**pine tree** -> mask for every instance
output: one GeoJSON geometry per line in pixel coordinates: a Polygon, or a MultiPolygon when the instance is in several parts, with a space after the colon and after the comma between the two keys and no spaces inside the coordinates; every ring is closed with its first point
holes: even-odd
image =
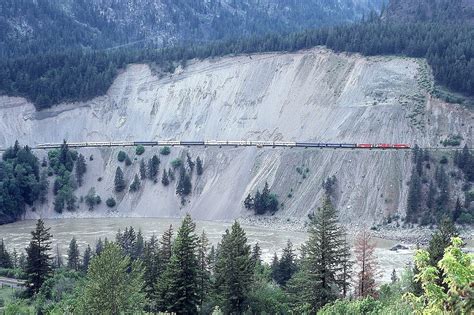
{"type": "Polygon", "coordinates": [[[140,229],[136,235],[136,239],[132,247],[132,253],[131,258],[135,260],[135,259],[139,259],[142,258],[144,251],[144,240],[143,235],[140,229]]]}
{"type": "Polygon", "coordinates": [[[140,180],[137,174],[136,174],[132,183],[129,188],[130,192],[135,192],[139,190],[140,190],[141,185],[140,180]]]}
{"type": "Polygon", "coordinates": [[[3,238],[2,237],[0,244],[0,268],[13,268],[13,264],[11,256],[8,252],[5,246],[3,238]]]}
{"type": "Polygon", "coordinates": [[[282,255],[279,261],[278,265],[277,274],[278,276],[276,280],[280,285],[285,286],[286,284],[297,270],[296,261],[296,255],[294,252],[292,243],[288,240],[287,245],[283,250],[282,255]]]}
{"type": "Polygon", "coordinates": [[[80,269],[80,254],[78,246],[75,237],[73,237],[69,245],[67,267],[70,269],[77,271],[80,269]]]}
{"type": "Polygon", "coordinates": [[[164,295],[164,305],[167,311],[182,314],[193,314],[197,313],[197,306],[199,302],[198,293],[198,261],[196,255],[196,249],[198,245],[198,238],[195,234],[195,225],[189,215],[186,215],[182,222],[181,226],[178,230],[176,239],[174,244],[170,261],[163,275],[158,282],[162,283],[158,286],[163,289],[166,288],[166,291],[161,291],[161,295],[164,295]]]}
{"type": "Polygon", "coordinates": [[[148,165],[148,175],[150,179],[154,181],[157,179],[159,168],[160,163],[160,159],[155,155],[153,155],[153,157],[149,160],[148,165]]]}
{"type": "Polygon", "coordinates": [[[161,262],[160,271],[163,272],[166,268],[167,264],[168,264],[172,254],[172,248],[173,230],[172,225],[170,225],[168,229],[165,231],[160,240],[160,254],[161,262]]]}
{"type": "Polygon", "coordinates": [[[199,239],[197,251],[198,270],[197,275],[197,287],[198,301],[199,309],[202,310],[204,302],[208,299],[208,295],[210,290],[210,281],[211,273],[210,269],[209,248],[209,242],[205,232],[203,231],[199,239]]]}
{"type": "Polygon", "coordinates": [[[357,297],[366,298],[364,297],[370,296],[374,297],[376,293],[376,288],[375,279],[377,272],[377,264],[375,254],[375,242],[374,244],[368,231],[363,230],[358,233],[356,238],[355,247],[356,265],[357,263],[358,269],[356,290],[355,292],[357,297]]]}
{"type": "Polygon", "coordinates": [[[196,160],[196,172],[198,176],[202,175],[203,173],[203,166],[202,161],[199,156],[198,156],[196,160]]]}
{"type": "Polygon", "coordinates": [[[95,249],[95,254],[96,256],[100,255],[103,250],[104,246],[101,238],[100,237],[96,244],[95,249]]]}
{"type": "Polygon", "coordinates": [[[342,247],[340,253],[340,257],[341,271],[337,278],[337,282],[341,290],[342,297],[347,297],[352,280],[352,270],[354,262],[351,259],[352,255],[351,254],[351,249],[346,239],[345,243],[342,247]]]}
{"type": "Polygon", "coordinates": [[[83,155],[81,154],[80,153],[77,159],[75,171],[76,175],[76,179],[79,187],[81,187],[83,183],[83,177],[86,172],[87,169],[85,159],[83,155]]]}
{"type": "Polygon", "coordinates": [[[147,311],[153,312],[157,312],[158,310],[157,304],[155,300],[157,288],[157,285],[160,273],[159,269],[160,265],[160,255],[158,241],[155,235],[151,235],[153,236],[144,244],[143,261],[145,268],[144,277],[145,285],[144,290],[148,299],[149,303],[147,306],[147,311]]]}
{"type": "Polygon", "coordinates": [[[31,295],[37,293],[46,279],[50,276],[52,268],[51,263],[51,257],[49,253],[51,249],[51,240],[52,236],[49,232],[51,228],[45,228],[44,223],[40,218],[37,222],[35,230],[31,232],[32,238],[26,250],[27,254],[27,258],[25,271],[27,275],[27,285],[28,291],[31,295]]]}
{"type": "Polygon", "coordinates": [[[165,187],[169,185],[170,182],[168,176],[166,169],[164,169],[163,172],[161,183],[162,181],[162,183],[165,187]]]}
{"type": "Polygon", "coordinates": [[[124,256],[120,248],[115,243],[107,243],[101,254],[92,260],[87,273],[87,276],[83,291],[78,299],[78,303],[76,312],[82,314],[130,314],[142,312],[146,302],[146,298],[143,292],[144,283],[143,278],[143,267],[139,261],[135,261],[131,262],[130,257],[124,256]]]}
{"type": "Polygon", "coordinates": [[[119,167],[117,167],[115,175],[114,183],[116,192],[121,192],[125,189],[126,185],[124,178],[124,175],[122,169],[119,167]]]}
{"type": "Polygon", "coordinates": [[[250,245],[247,244],[247,238],[245,232],[236,221],[232,226],[231,231],[227,230],[223,236],[219,248],[215,270],[215,277],[216,284],[215,289],[215,293],[218,298],[219,304],[224,313],[243,313],[247,306],[248,302],[248,296],[249,290],[252,284],[253,264],[250,253],[250,245]]]}
{"type": "Polygon", "coordinates": [[[408,195],[406,216],[408,222],[416,222],[417,220],[416,215],[420,208],[421,192],[421,180],[418,172],[414,169],[412,172],[409,189],[408,195]]]}
{"type": "Polygon", "coordinates": [[[458,237],[458,232],[451,219],[447,217],[443,217],[443,218],[438,226],[437,230],[432,236],[429,242],[428,248],[427,250],[430,256],[430,265],[436,267],[438,263],[443,257],[445,248],[451,244],[451,237],[458,237]]]}
{"type": "Polygon", "coordinates": [[[192,160],[190,155],[189,154],[188,152],[187,155],[187,162],[189,169],[189,170],[191,174],[194,170],[195,163],[192,160]]]}
{"type": "Polygon", "coordinates": [[[175,180],[175,176],[174,172],[172,168],[169,168],[168,170],[168,174],[170,181],[170,182],[175,180]]]}
{"type": "Polygon", "coordinates": [[[82,263],[81,267],[82,271],[87,272],[88,269],[92,258],[92,250],[90,246],[88,245],[84,252],[82,263]]]}
{"type": "Polygon", "coordinates": [[[140,174],[140,178],[141,180],[145,180],[147,176],[146,172],[146,168],[145,163],[143,159],[141,159],[140,162],[139,170],[140,174]]]}
{"type": "Polygon", "coordinates": [[[258,241],[253,247],[252,249],[251,258],[254,265],[255,266],[256,266],[260,265],[262,261],[261,258],[262,253],[261,246],[260,248],[258,241]]]}
{"type": "Polygon", "coordinates": [[[311,221],[309,228],[309,239],[304,245],[304,256],[300,270],[296,273],[290,281],[290,298],[297,303],[307,303],[310,307],[310,313],[316,312],[321,307],[337,298],[339,294],[334,288],[341,288],[341,283],[338,279],[344,268],[344,259],[341,255],[341,253],[347,245],[345,239],[345,232],[338,222],[336,210],[331,203],[329,196],[325,196],[322,207],[317,210],[311,221]]]}
{"type": "Polygon", "coordinates": [[[179,196],[183,197],[188,196],[191,192],[192,186],[190,177],[186,172],[184,166],[180,166],[180,174],[177,185],[176,192],[179,196]]]}
{"type": "Polygon", "coordinates": [[[274,253],[270,267],[271,269],[271,275],[273,280],[278,283],[280,278],[279,269],[279,259],[276,253],[274,253]]]}
{"type": "Polygon", "coordinates": [[[58,158],[60,163],[70,172],[72,172],[74,165],[74,163],[71,152],[68,147],[66,140],[64,140],[62,145],[61,146],[59,156],[58,158]]]}

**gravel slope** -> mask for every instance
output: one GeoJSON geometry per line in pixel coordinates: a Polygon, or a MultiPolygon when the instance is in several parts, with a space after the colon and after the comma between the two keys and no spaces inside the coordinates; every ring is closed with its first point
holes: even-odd
{"type": "MultiPolygon", "coordinates": [[[[156,77],[147,65],[131,65],[118,77],[106,96],[78,104],[64,104],[39,113],[23,98],[0,97],[0,146],[7,146],[17,139],[31,145],[44,142],[79,141],[177,139],[220,139],[305,140],[382,143],[416,143],[422,146],[438,146],[440,140],[451,134],[461,134],[472,146],[474,114],[459,106],[446,104],[426,94],[419,83],[430,81],[422,61],[395,57],[377,57],[367,58],[356,55],[337,54],[321,48],[293,53],[228,57],[193,63],[171,75],[156,77]]],[[[189,211],[196,219],[227,220],[250,215],[241,205],[245,196],[268,183],[284,205],[277,215],[286,218],[302,219],[317,206],[322,195],[321,183],[324,178],[334,175],[338,178],[337,201],[343,222],[371,224],[379,222],[388,214],[404,214],[411,161],[410,152],[377,152],[242,148],[235,149],[199,148],[188,151],[193,157],[200,156],[204,161],[205,169],[203,177],[193,176],[193,195],[183,208],[173,188],[147,182],[139,193],[114,196],[119,200],[117,211],[120,215],[141,216],[179,216],[189,211]],[[305,179],[296,170],[296,166],[310,169],[305,179]]],[[[115,194],[112,189],[118,149],[87,149],[82,153],[95,156],[88,164],[85,187],[78,189],[78,195],[84,195],[93,185],[103,200],[115,194]]],[[[91,214],[81,203],[81,209],[72,216],[107,216],[104,204],[91,214]]],[[[168,167],[171,160],[184,154],[185,149],[174,148],[170,156],[162,159],[162,164],[168,167]]],[[[138,172],[139,159],[124,172],[129,180],[138,172]]],[[[49,206],[30,215],[56,216],[49,206]]],[[[146,150],[145,159],[159,151],[155,148],[146,150]]],[[[134,157],[133,149],[128,149],[130,156],[134,157]]]]}

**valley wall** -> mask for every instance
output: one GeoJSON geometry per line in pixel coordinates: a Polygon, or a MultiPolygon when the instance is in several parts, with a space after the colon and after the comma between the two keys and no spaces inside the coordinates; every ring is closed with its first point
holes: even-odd
{"type": "MultiPolygon", "coordinates": [[[[450,135],[461,135],[472,147],[474,114],[459,105],[447,104],[430,96],[424,89],[431,79],[422,60],[394,57],[362,57],[358,55],[337,54],[322,48],[293,53],[228,57],[189,63],[185,69],[178,68],[175,73],[158,78],[147,65],[131,65],[119,75],[106,95],[84,103],[64,104],[39,112],[23,98],[0,97],[0,147],[10,146],[17,138],[22,144],[69,141],[158,140],[170,139],[189,140],[275,140],[368,143],[407,143],[424,147],[438,147],[440,141],[450,135]]],[[[407,151],[392,152],[345,150],[229,148],[172,148],[171,156],[161,156],[160,175],[164,166],[169,167],[172,159],[185,156],[187,152],[195,159],[198,155],[204,162],[204,174],[199,177],[194,173],[192,195],[183,207],[173,185],[167,187],[147,181],[139,192],[118,194],[113,191],[115,169],[120,164],[129,183],[138,171],[140,159],[158,154],[159,148],[148,148],[143,156],[136,157],[133,147],[125,150],[134,161],[129,168],[116,160],[119,149],[80,149],[87,159],[88,169],[84,186],[77,190],[77,196],[85,195],[92,186],[104,200],[113,195],[117,200],[116,215],[133,216],[180,216],[189,211],[196,219],[215,220],[229,220],[252,215],[243,206],[243,201],[249,192],[253,193],[267,181],[283,205],[276,215],[282,219],[303,220],[319,205],[323,193],[321,183],[325,178],[335,175],[337,179],[336,202],[345,223],[379,224],[387,215],[404,215],[411,167],[411,153],[407,151]],[[296,167],[309,168],[305,178],[296,171],[296,167]]],[[[79,210],[69,216],[107,216],[110,212],[104,204],[91,213],[82,202],[79,210]]],[[[55,217],[50,196],[49,207],[40,207],[28,216],[55,217]]]]}

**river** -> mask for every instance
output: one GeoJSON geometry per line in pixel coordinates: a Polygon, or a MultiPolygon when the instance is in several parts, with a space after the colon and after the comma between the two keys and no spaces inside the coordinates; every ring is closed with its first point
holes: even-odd
{"type": "MultiPolygon", "coordinates": [[[[171,224],[176,232],[182,220],[171,218],[105,218],[69,219],[59,219],[45,220],[46,227],[51,227],[51,233],[53,237],[53,248],[58,244],[62,254],[66,255],[69,242],[75,236],[81,251],[89,244],[93,246],[98,239],[106,237],[110,240],[114,240],[116,232],[132,225],[137,230],[141,230],[146,239],[153,234],[160,236],[171,224]]],[[[250,244],[258,242],[262,249],[262,257],[266,262],[270,262],[275,252],[279,254],[286,243],[290,239],[297,249],[307,238],[307,233],[303,232],[285,231],[261,227],[243,225],[250,244]]],[[[375,238],[377,258],[380,266],[381,277],[378,281],[386,282],[390,280],[390,275],[394,267],[399,274],[405,266],[412,261],[413,250],[406,250],[392,251],[388,250],[397,242],[375,238]]],[[[19,251],[27,246],[31,237],[30,232],[35,228],[36,220],[25,220],[14,223],[0,226],[0,238],[4,239],[5,243],[10,250],[15,248],[19,251]]],[[[217,244],[225,230],[230,227],[232,223],[226,222],[196,221],[196,231],[199,235],[204,229],[212,244],[217,244]]]]}

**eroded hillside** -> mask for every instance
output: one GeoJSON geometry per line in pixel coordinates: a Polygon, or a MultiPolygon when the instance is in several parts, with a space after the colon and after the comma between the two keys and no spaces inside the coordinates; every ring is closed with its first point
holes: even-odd
{"type": "MultiPolygon", "coordinates": [[[[239,140],[243,139],[386,143],[408,143],[426,147],[439,146],[439,141],[450,135],[460,135],[472,146],[474,118],[472,113],[456,105],[448,105],[426,94],[424,86],[430,84],[430,76],[423,61],[405,58],[383,57],[366,58],[355,55],[335,54],[323,48],[289,54],[269,54],[229,57],[192,63],[171,75],[156,77],[147,65],[130,65],[116,80],[107,95],[82,104],[65,104],[39,112],[22,98],[0,97],[0,145],[4,147],[19,139],[21,143],[32,145],[45,142],[80,141],[183,139],[206,139],[239,140]]],[[[161,168],[170,166],[170,161],[188,152],[195,159],[198,155],[204,162],[204,175],[193,175],[193,192],[186,205],[182,206],[173,185],[166,187],[146,181],[139,192],[117,194],[112,190],[119,149],[87,149],[81,152],[87,157],[93,154],[93,160],[87,162],[86,184],[75,192],[78,196],[85,195],[90,187],[94,187],[103,200],[113,195],[118,201],[117,212],[124,215],[145,216],[180,216],[189,211],[196,219],[226,220],[251,214],[243,206],[243,198],[268,182],[283,204],[277,215],[282,217],[303,218],[317,207],[322,193],[321,182],[333,174],[337,177],[336,199],[344,222],[379,222],[389,214],[404,214],[411,166],[411,152],[394,152],[244,148],[235,149],[203,148],[197,149],[173,148],[170,156],[161,156],[161,168]],[[308,169],[305,176],[296,171],[297,167],[308,169]]],[[[140,158],[147,159],[158,152],[158,148],[150,148],[129,167],[122,165],[129,184],[138,171],[140,158]]],[[[85,204],[79,204],[81,209],[74,215],[103,215],[108,211],[104,203],[93,212],[87,212],[85,204]]],[[[35,215],[56,216],[51,206],[38,209],[35,215]]],[[[130,157],[135,158],[134,149],[127,149],[130,157]]]]}

